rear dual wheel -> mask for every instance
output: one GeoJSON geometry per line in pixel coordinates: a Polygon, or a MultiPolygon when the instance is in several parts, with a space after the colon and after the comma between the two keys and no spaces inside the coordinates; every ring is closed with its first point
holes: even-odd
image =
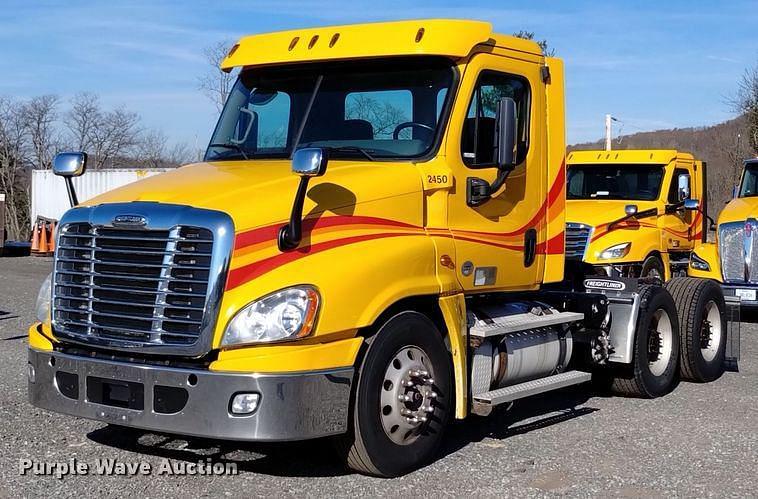
{"type": "Polygon", "coordinates": [[[669,292],[661,286],[645,285],[640,288],[640,301],[633,353],[633,360],[631,368],[620,368],[613,373],[612,384],[613,391],[622,395],[649,398],[663,396],[671,390],[676,379],[679,357],[679,322],[675,303],[669,292]]]}
{"type": "Polygon", "coordinates": [[[719,284],[712,280],[698,278],[680,277],[669,280],[666,286],[676,302],[681,328],[681,376],[685,379],[698,382],[707,382],[715,380],[723,374],[726,343],[726,329],[725,302],[719,284]]]}

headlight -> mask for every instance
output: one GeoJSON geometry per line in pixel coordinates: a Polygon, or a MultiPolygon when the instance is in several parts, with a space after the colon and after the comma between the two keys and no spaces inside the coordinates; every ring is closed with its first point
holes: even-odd
{"type": "Polygon", "coordinates": [[[308,286],[297,286],[284,289],[266,296],[249,304],[240,310],[229,323],[225,331],[222,341],[222,345],[232,345],[290,340],[301,338],[310,334],[313,329],[320,302],[319,295],[315,288],[308,286]]]}
{"type": "Polygon", "coordinates": [[[599,254],[599,259],[604,260],[615,259],[624,257],[628,254],[631,246],[631,242],[627,242],[612,246],[606,249],[599,254]]]}
{"type": "Polygon", "coordinates": [[[43,282],[40,288],[37,298],[35,310],[37,319],[41,322],[47,321],[50,313],[51,295],[51,286],[52,274],[50,272],[43,282]]]}
{"type": "Polygon", "coordinates": [[[710,266],[708,262],[701,258],[693,252],[690,257],[690,266],[694,269],[702,271],[711,271],[710,266]]]}

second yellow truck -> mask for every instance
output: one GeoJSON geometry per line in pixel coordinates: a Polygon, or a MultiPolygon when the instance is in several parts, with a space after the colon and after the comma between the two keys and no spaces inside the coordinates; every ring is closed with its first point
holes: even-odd
{"type": "Polygon", "coordinates": [[[677,275],[686,275],[691,252],[697,243],[704,241],[707,230],[705,213],[707,205],[706,164],[689,154],[673,150],[619,150],[615,151],[572,151],[567,157],[566,254],[570,266],[576,268],[577,261],[583,264],[582,274],[593,272],[610,276],[641,277],[655,277],[665,280],[677,275]],[[686,200],[698,200],[696,205],[686,200]]]}

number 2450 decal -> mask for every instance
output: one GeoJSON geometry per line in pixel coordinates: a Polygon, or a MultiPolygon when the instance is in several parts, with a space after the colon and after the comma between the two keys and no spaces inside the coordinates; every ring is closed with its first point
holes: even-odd
{"type": "Polygon", "coordinates": [[[448,175],[427,175],[427,180],[429,184],[444,184],[448,183],[448,175]]]}

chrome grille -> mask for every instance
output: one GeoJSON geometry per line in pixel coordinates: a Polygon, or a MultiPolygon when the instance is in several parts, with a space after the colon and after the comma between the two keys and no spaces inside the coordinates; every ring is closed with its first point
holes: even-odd
{"type": "Polygon", "coordinates": [[[63,340],[124,350],[138,350],[154,353],[198,355],[209,349],[216,309],[223,287],[234,232],[229,217],[218,212],[151,203],[129,203],[71,210],[61,221],[55,258],[53,281],[52,323],[56,334],[63,340]],[[112,215],[127,206],[130,214],[140,207],[139,218],[157,221],[144,227],[114,225],[112,215]],[[95,223],[104,217],[109,223],[95,223]],[[197,222],[210,222],[202,226],[197,222]]]}
{"type": "Polygon", "coordinates": [[[720,224],[719,229],[719,243],[718,245],[721,261],[722,274],[725,281],[740,282],[745,282],[745,255],[744,232],[744,222],[728,223],[720,224]]]}
{"type": "Polygon", "coordinates": [[[588,244],[591,232],[591,226],[577,223],[566,223],[565,246],[566,259],[583,259],[587,245],[588,244]]]}

